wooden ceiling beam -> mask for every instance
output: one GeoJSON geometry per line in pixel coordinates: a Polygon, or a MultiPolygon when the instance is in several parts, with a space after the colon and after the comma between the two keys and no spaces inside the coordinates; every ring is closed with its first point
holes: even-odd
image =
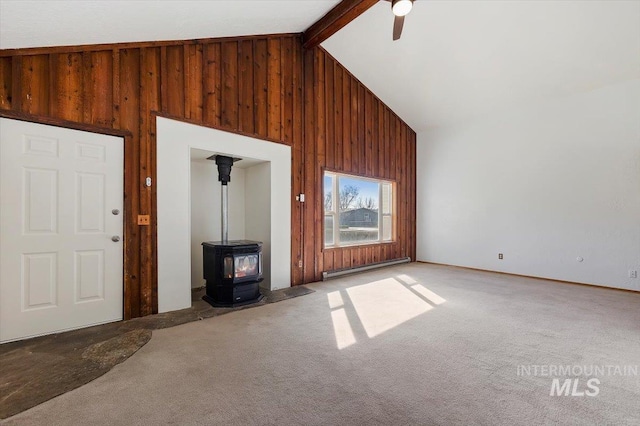
{"type": "Polygon", "coordinates": [[[316,22],[309,27],[303,34],[303,46],[307,49],[311,49],[319,45],[325,40],[352,21],[379,1],[380,0],[343,0],[316,22]]]}

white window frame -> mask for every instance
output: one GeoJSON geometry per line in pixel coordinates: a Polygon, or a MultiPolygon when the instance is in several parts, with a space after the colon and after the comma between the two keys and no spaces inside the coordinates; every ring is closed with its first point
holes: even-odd
{"type": "Polygon", "coordinates": [[[323,186],[322,194],[323,200],[323,247],[326,249],[387,243],[391,243],[395,241],[395,202],[394,195],[396,191],[395,186],[395,182],[383,179],[379,179],[324,170],[322,178],[323,186]],[[378,239],[373,241],[362,241],[350,243],[340,243],[340,236],[339,186],[339,177],[343,177],[373,182],[378,183],[378,239]],[[325,210],[324,201],[325,194],[324,181],[327,176],[331,177],[332,184],[331,193],[331,210],[325,210]],[[326,230],[326,217],[331,215],[333,226],[333,244],[327,244],[325,240],[326,230]],[[383,193],[383,186],[388,184],[390,197],[389,204],[389,211],[385,214],[382,207],[383,193]],[[384,234],[383,225],[383,217],[390,217],[391,228],[390,239],[383,239],[384,234]]]}

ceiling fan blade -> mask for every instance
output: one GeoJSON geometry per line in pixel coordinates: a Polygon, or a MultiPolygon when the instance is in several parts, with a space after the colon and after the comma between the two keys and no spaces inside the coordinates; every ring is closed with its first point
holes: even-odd
{"type": "Polygon", "coordinates": [[[393,40],[395,41],[399,39],[401,35],[403,27],[405,17],[403,16],[395,16],[394,22],[393,35],[393,40]]]}

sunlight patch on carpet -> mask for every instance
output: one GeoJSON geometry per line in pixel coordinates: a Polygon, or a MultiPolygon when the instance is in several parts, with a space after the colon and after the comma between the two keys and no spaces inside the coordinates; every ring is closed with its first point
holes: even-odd
{"type": "Polygon", "coordinates": [[[329,306],[332,310],[333,309],[340,307],[344,306],[344,300],[343,302],[342,296],[339,291],[335,291],[327,294],[329,306]]]}
{"type": "Polygon", "coordinates": [[[420,284],[417,284],[410,287],[419,294],[420,294],[434,304],[439,305],[447,301],[443,298],[420,284]]]}
{"type": "Polygon", "coordinates": [[[352,303],[369,338],[372,338],[392,329],[409,320],[434,308],[399,282],[391,278],[349,288],[347,292],[352,303]]]}
{"type": "Polygon", "coordinates": [[[417,283],[417,281],[413,278],[405,274],[399,274],[401,275],[397,275],[396,278],[409,285],[412,285],[417,283]]]}
{"type": "Polygon", "coordinates": [[[338,349],[343,349],[356,343],[356,340],[348,318],[344,309],[339,309],[331,312],[331,315],[338,349]]]}

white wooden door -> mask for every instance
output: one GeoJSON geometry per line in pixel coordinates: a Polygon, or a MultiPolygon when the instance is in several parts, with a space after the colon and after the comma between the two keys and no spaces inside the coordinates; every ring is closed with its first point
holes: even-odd
{"type": "Polygon", "coordinates": [[[123,138],[0,118],[0,342],[4,342],[123,319],[123,138]]]}

